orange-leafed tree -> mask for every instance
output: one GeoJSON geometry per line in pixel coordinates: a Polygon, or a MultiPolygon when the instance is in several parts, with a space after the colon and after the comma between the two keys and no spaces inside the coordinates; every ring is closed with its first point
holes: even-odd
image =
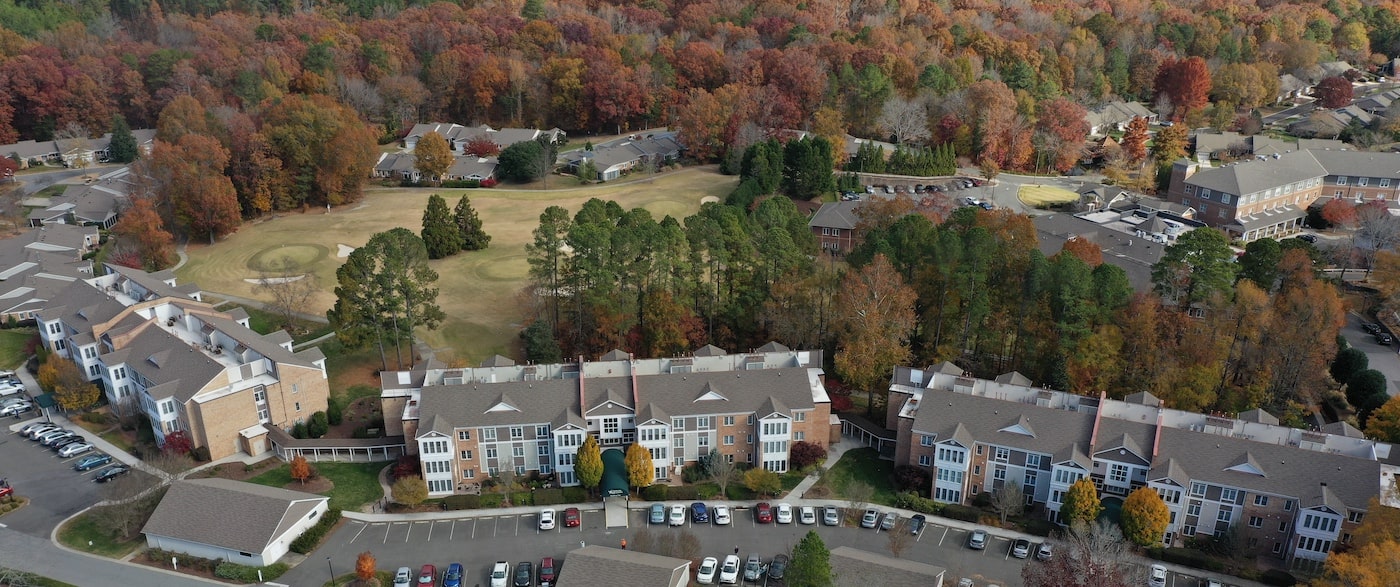
{"type": "Polygon", "coordinates": [[[377,570],[375,557],[371,552],[366,551],[359,554],[356,561],[355,572],[357,578],[361,581],[369,581],[375,578],[377,570]]]}
{"type": "Polygon", "coordinates": [[[139,268],[149,271],[156,271],[166,268],[172,263],[173,249],[173,236],[165,229],[165,225],[149,199],[142,197],[133,197],[129,208],[123,213],[120,219],[112,228],[112,234],[116,239],[116,246],[134,254],[139,263],[139,268]]]}
{"type": "Polygon", "coordinates": [[[1103,264],[1103,256],[1102,249],[1098,244],[1087,238],[1080,236],[1074,236],[1069,239],[1063,244],[1061,253],[1069,254],[1077,257],[1092,268],[1103,264]]]}
{"type": "Polygon", "coordinates": [[[1120,146],[1124,155],[1131,163],[1138,163],[1144,160],[1147,154],[1148,128],[1148,121],[1142,117],[1134,117],[1127,126],[1126,131],[1120,142],[1120,146]]]}
{"type": "Polygon", "coordinates": [[[836,367],[848,384],[857,389],[866,389],[868,398],[868,415],[873,412],[873,394],[880,381],[895,365],[903,364],[910,356],[909,335],[916,321],[914,306],[917,295],[883,254],[877,254],[870,264],[848,273],[843,283],[836,307],[842,309],[835,322],[839,349],[835,357],[836,367]]]}
{"type": "Polygon", "coordinates": [[[1168,59],[1162,63],[1158,70],[1154,85],[1158,100],[1165,98],[1172,108],[1171,117],[1179,121],[1185,118],[1189,113],[1202,109],[1208,102],[1208,97],[1212,87],[1212,78],[1206,62],[1200,57],[1191,57],[1184,60],[1168,59]]]}
{"type": "Polygon", "coordinates": [[[1354,228],[1358,216],[1355,204],[1348,199],[1340,198],[1333,198],[1325,203],[1322,208],[1321,213],[1324,220],[1336,227],[1347,229],[1354,228]]]}
{"type": "Polygon", "coordinates": [[[302,455],[296,455],[290,463],[290,476],[303,484],[315,474],[309,462],[302,455]]]}

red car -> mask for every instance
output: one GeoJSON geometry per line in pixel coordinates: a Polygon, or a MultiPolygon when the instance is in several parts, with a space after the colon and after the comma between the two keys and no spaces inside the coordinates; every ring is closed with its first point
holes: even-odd
{"type": "Polygon", "coordinates": [[[773,516],[772,509],[769,503],[764,502],[756,505],[756,511],[755,509],[757,522],[762,523],[773,523],[773,516]]]}
{"type": "Polygon", "coordinates": [[[571,507],[564,510],[564,527],[578,527],[581,523],[580,509],[571,507]]]}
{"type": "Polygon", "coordinates": [[[432,586],[436,584],[436,569],[434,565],[426,564],[421,567],[420,574],[417,580],[417,585],[423,585],[432,586]]]}

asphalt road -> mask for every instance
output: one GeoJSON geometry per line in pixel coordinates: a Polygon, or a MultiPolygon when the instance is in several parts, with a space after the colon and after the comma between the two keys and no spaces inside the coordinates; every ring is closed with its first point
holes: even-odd
{"type": "Polygon", "coordinates": [[[1396,352],[1397,347],[1393,344],[1388,346],[1378,344],[1374,336],[1362,330],[1361,325],[1365,321],[1358,315],[1348,313],[1347,322],[1341,333],[1353,347],[1366,353],[1369,364],[1369,368],[1377,370],[1384,374],[1387,382],[1387,392],[1393,396],[1400,393],[1400,359],[1396,352]]]}
{"type": "MultiPolygon", "coordinates": [[[[513,565],[525,559],[537,563],[542,557],[551,556],[567,569],[566,553],[585,544],[600,544],[616,548],[625,537],[635,548],[642,528],[656,536],[671,535],[689,529],[701,542],[700,558],[711,556],[721,559],[739,547],[741,560],[752,553],[761,555],[766,562],[778,553],[789,553],[807,531],[816,529],[828,547],[848,546],[889,555],[890,533],[860,528],[848,520],[842,527],[757,524],[749,508],[736,509],[732,526],[687,523],[679,528],[658,525],[649,527],[645,510],[630,511],[629,529],[605,529],[602,511],[583,511],[581,527],[538,531],[536,515],[490,516],[450,520],[367,523],[350,519],[341,525],[316,552],[277,581],[289,585],[320,585],[328,581],[332,571],[339,575],[351,571],[358,553],[372,551],[381,570],[393,570],[404,565],[416,571],[424,564],[434,564],[440,570],[453,561],[466,566],[466,585],[487,585],[490,566],[500,559],[513,565]]],[[[984,551],[966,549],[968,531],[932,522],[919,536],[903,536],[903,557],[947,568],[944,585],[955,585],[960,577],[972,577],[977,585],[1022,586],[1021,570],[1024,565],[1040,563],[1010,557],[1011,539],[993,536],[984,551]]],[[[1196,587],[1202,578],[1176,574],[1170,576],[1169,587],[1196,587]]],[[[902,524],[894,532],[908,532],[902,524]]]]}

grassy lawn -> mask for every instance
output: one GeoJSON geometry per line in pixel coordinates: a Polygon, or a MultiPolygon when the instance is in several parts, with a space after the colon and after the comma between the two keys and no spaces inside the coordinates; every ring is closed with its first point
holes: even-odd
{"type": "MultiPolygon", "coordinates": [[[[259,276],[254,267],[271,255],[287,254],[310,262],[306,265],[321,289],[304,311],[322,313],[334,304],[335,271],[343,262],[339,246],[360,247],[373,233],[400,226],[418,231],[429,194],[440,193],[452,207],[461,195],[468,195],[493,240],[488,250],[464,253],[430,263],[438,273],[439,304],[448,316],[438,331],[418,333],[431,347],[454,350],[456,355],[440,357],[464,364],[476,364],[493,354],[513,355],[523,317],[515,297],[525,285],[528,272],[525,249],[543,209],[554,204],[575,211],[590,198],[615,200],[625,209],[644,207],[659,220],[666,215],[682,218],[696,212],[704,196],[724,197],[737,184],[737,177],[722,175],[712,166],[685,169],[631,181],[545,190],[500,188],[492,189],[371,189],[362,202],[326,213],[324,209],[301,213],[284,213],[277,218],[241,227],[239,231],[214,246],[190,243],[188,263],[177,272],[181,281],[198,283],[204,290],[264,300],[266,296],[245,280],[259,276]]],[[[551,178],[550,187],[567,184],[563,178],[551,178]]]]}
{"type": "Polygon", "coordinates": [[[874,490],[871,503],[890,505],[894,504],[896,492],[890,480],[893,472],[894,465],[892,461],[880,459],[877,451],[871,447],[847,451],[842,458],[829,469],[819,484],[824,484],[832,491],[834,496],[844,498],[846,489],[850,483],[860,481],[869,484],[874,490]]]}
{"type": "MultiPolygon", "coordinates": [[[[359,350],[347,350],[334,338],[318,345],[327,357],[326,363],[331,392],[339,397],[344,397],[343,393],[356,397],[355,392],[350,392],[350,388],[369,386],[376,395],[379,389],[379,380],[377,374],[381,367],[377,348],[373,347],[359,350]]],[[[394,365],[391,357],[390,366],[394,365]]]]}
{"type": "Polygon", "coordinates": [[[88,513],[71,520],[59,530],[58,538],[61,543],[70,548],[110,558],[122,558],[145,545],[145,541],[138,536],[129,541],[118,541],[109,533],[101,529],[95,521],[92,514],[88,513]]]}
{"type": "Polygon", "coordinates": [[[1021,186],[1018,192],[1018,198],[1027,205],[1036,206],[1073,202],[1079,198],[1074,192],[1064,189],[1046,186],[1021,186]]]}
{"type": "Polygon", "coordinates": [[[18,580],[18,577],[23,577],[23,583],[16,582],[12,584],[21,584],[30,585],[36,587],[78,587],[71,584],[21,571],[0,567],[0,573],[12,577],[12,581],[18,580]]]}
{"type": "Polygon", "coordinates": [[[18,328],[16,329],[0,330],[0,368],[7,369],[14,369],[21,365],[27,357],[25,350],[27,343],[37,332],[31,328],[18,328]]]}
{"type": "MultiPolygon", "coordinates": [[[[330,492],[322,494],[330,497],[330,507],[337,508],[348,511],[358,511],[364,505],[385,497],[378,482],[378,473],[389,463],[362,463],[312,462],[312,466],[319,474],[331,480],[336,485],[330,492]]],[[[288,487],[296,490],[295,481],[290,476],[289,465],[285,464],[248,479],[249,482],[274,487],[288,487]]]]}
{"type": "MultiPolygon", "coordinates": [[[[234,304],[248,313],[249,317],[250,328],[260,334],[267,334],[279,328],[282,318],[276,313],[246,305],[234,304]]],[[[329,333],[333,330],[328,323],[298,320],[298,325],[303,334],[294,335],[293,340],[294,345],[306,340],[311,340],[329,333]]],[[[231,308],[225,307],[220,309],[227,310],[231,308]]]]}

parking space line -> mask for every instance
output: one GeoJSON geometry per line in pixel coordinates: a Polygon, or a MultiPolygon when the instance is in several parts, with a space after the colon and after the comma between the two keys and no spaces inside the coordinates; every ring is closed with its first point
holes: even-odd
{"type": "Polygon", "coordinates": [[[471,538],[474,539],[475,537],[475,532],[477,525],[477,520],[474,519],[473,522],[472,527],[471,538]]]}
{"type": "Polygon", "coordinates": [[[413,523],[409,523],[405,538],[405,543],[409,542],[413,525],[413,523]]]}
{"type": "Polygon", "coordinates": [[[387,538],[391,529],[393,525],[391,522],[390,524],[386,524],[385,529],[385,534],[381,544],[387,544],[387,538]]]}
{"type": "Polygon", "coordinates": [[[350,542],[353,543],[360,535],[367,527],[368,529],[369,524],[361,523],[361,527],[355,534],[352,538],[350,542]]]}
{"type": "Polygon", "coordinates": [[[433,530],[436,526],[436,522],[430,522],[429,525],[428,532],[427,541],[431,541],[433,530]]]}
{"type": "Polygon", "coordinates": [[[452,520],[449,532],[449,541],[452,541],[455,535],[455,530],[456,520],[452,520]]]}

